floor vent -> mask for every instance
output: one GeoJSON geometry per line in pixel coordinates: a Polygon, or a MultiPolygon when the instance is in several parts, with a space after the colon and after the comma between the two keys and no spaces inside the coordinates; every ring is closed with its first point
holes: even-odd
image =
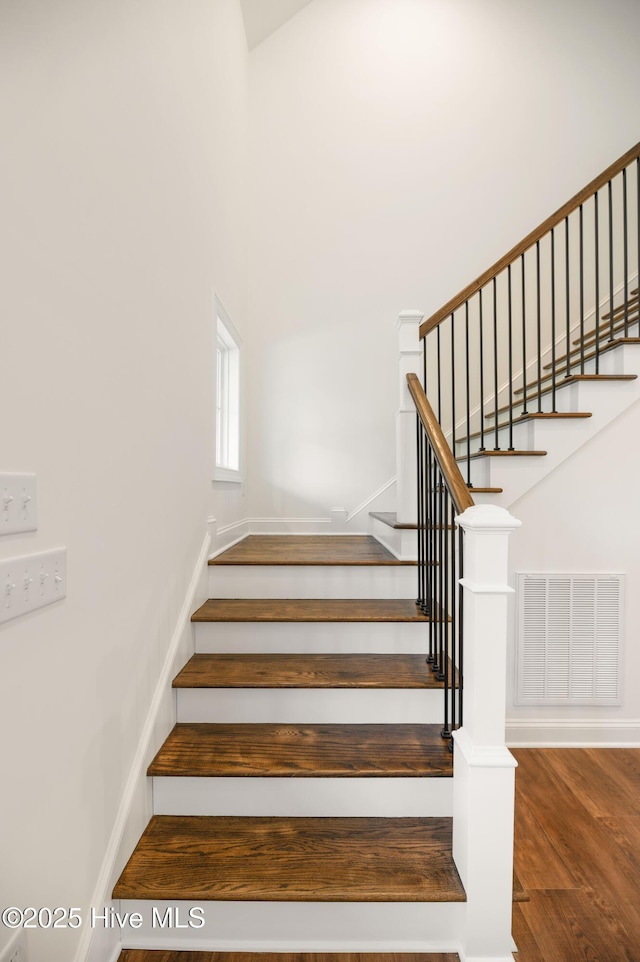
{"type": "Polygon", "coordinates": [[[517,644],[517,705],[597,705],[608,706],[621,704],[623,604],[624,575],[618,574],[556,574],[518,573],[517,591],[518,609],[517,644]]]}

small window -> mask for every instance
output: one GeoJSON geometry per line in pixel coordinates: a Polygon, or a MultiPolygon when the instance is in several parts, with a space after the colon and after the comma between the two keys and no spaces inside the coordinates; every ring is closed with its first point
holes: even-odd
{"type": "Polygon", "coordinates": [[[216,401],[215,434],[215,455],[214,480],[237,481],[241,480],[240,473],[240,340],[227,314],[216,298],[216,378],[215,393],[216,401]]]}

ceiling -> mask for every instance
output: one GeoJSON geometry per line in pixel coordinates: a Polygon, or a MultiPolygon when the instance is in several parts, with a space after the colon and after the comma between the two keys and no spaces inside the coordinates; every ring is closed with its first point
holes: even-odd
{"type": "Polygon", "coordinates": [[[241,0],[241,4],[249,49],[253,49],[311,2],[313,0],[241,0]]]}

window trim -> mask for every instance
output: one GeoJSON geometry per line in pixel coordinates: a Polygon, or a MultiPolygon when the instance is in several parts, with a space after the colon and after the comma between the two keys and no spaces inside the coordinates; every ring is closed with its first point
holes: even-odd
{"type": "Polygon", "coordinates": [[[216,295],[215,300],[215,334],[213,347],[214,387],[214,411],[213,480],[239,483],[243,481],[242,447],[241,440],[242,431],[241,426],[242,407],[241,394],[242,377],[241,366],[241,350],[242,340],[222,304],[216,295]],[[225,457],[219,459],[221,442],[226,449],[225,457]],[[220,383],[220,373],[224,374],[224,383],[220,383]],[[237,466],[229,466],[229,460],[237,466]],[[221,393],[221,389],[226,395],[226,400],[221,393]],[[226,406],[226,418],[223,413],[226,406]],[[225,354],[220,354],[221,348],[225,354]]]}

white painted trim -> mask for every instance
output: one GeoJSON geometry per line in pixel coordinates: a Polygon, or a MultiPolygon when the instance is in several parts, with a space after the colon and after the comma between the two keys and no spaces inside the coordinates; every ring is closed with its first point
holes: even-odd
{"type": "Polygon", "coordinates": [[[526,719],[511,719],[506,721],[507,745],[514,748],[577,747],[632,748],[640,748],[640,718],[620,721],[588,719],[578,721],[555,718],[546,720],[526,719]]]}
{"type": "Polygon", "coordinates": [[[379,496],[391,487],[397,480],[397,476],[394,476],[385,483],[368,498],[364,501],[347,516],[346,523],[348,523],[358,514],[364,510],[379,496]]]}
{"type": "Polygon", "coordinates": [[[517,762],[505,746],[485,746],[475,744],[465,729],[461,728],[453,733],[456,749],[460,750],[469,767],[494,768],[517,768],[517,762]]]}
{"type": "MultiPolygon", "coordinates": [[[[190,944],[187,952],[227,952],[231,953],[244,952],[257,954],[272,953],[302,953],[306,954],[365,953],[458,953],[462,960],[462,951],[459,943],[441,942],[434,943],[428,939],[400,941],[396,940],[373,941],[351,940],[266,941],[198,939],[190,944]]],[[[144,943],[149,950],[178,951],[185,950],[184,939],[163,937],[156,942],[147,938],[144,943]]],[[[139,948],[139,945],[125,938],[121,948],[139,948]]],[[[494,958],[487,962],[497,962],[494,958]]]]}
{"type": "Polygon", "coordinates": [[[113,954],[109,957],[108,962],[117,962],[124,947],[122,941],[119,940],[115,946],[114,945],[113,954]]]}
{"type": "MultiPolygon", "coordinates": [[[[150,748],[157,719],[164,699],[170,690],[174,669],[174,661],[185,632],[189,625],[195,599],[205,568],[211,538],[207,532],[200,550],[161,670],[125,786],[110,838],[91,901],[91,906],[108,905],[111,901],[111,891],[114,881],[113,877],[120,855],[120,850],[128,821],[131,816],[137,790],[146,782],[150,748]]],[[[94,932],[100,932],[85,926],[73,962],[85,962],[89,955],[94,932]]],[[[175,700],[173,709],[175,717],[175,700]]]]}

